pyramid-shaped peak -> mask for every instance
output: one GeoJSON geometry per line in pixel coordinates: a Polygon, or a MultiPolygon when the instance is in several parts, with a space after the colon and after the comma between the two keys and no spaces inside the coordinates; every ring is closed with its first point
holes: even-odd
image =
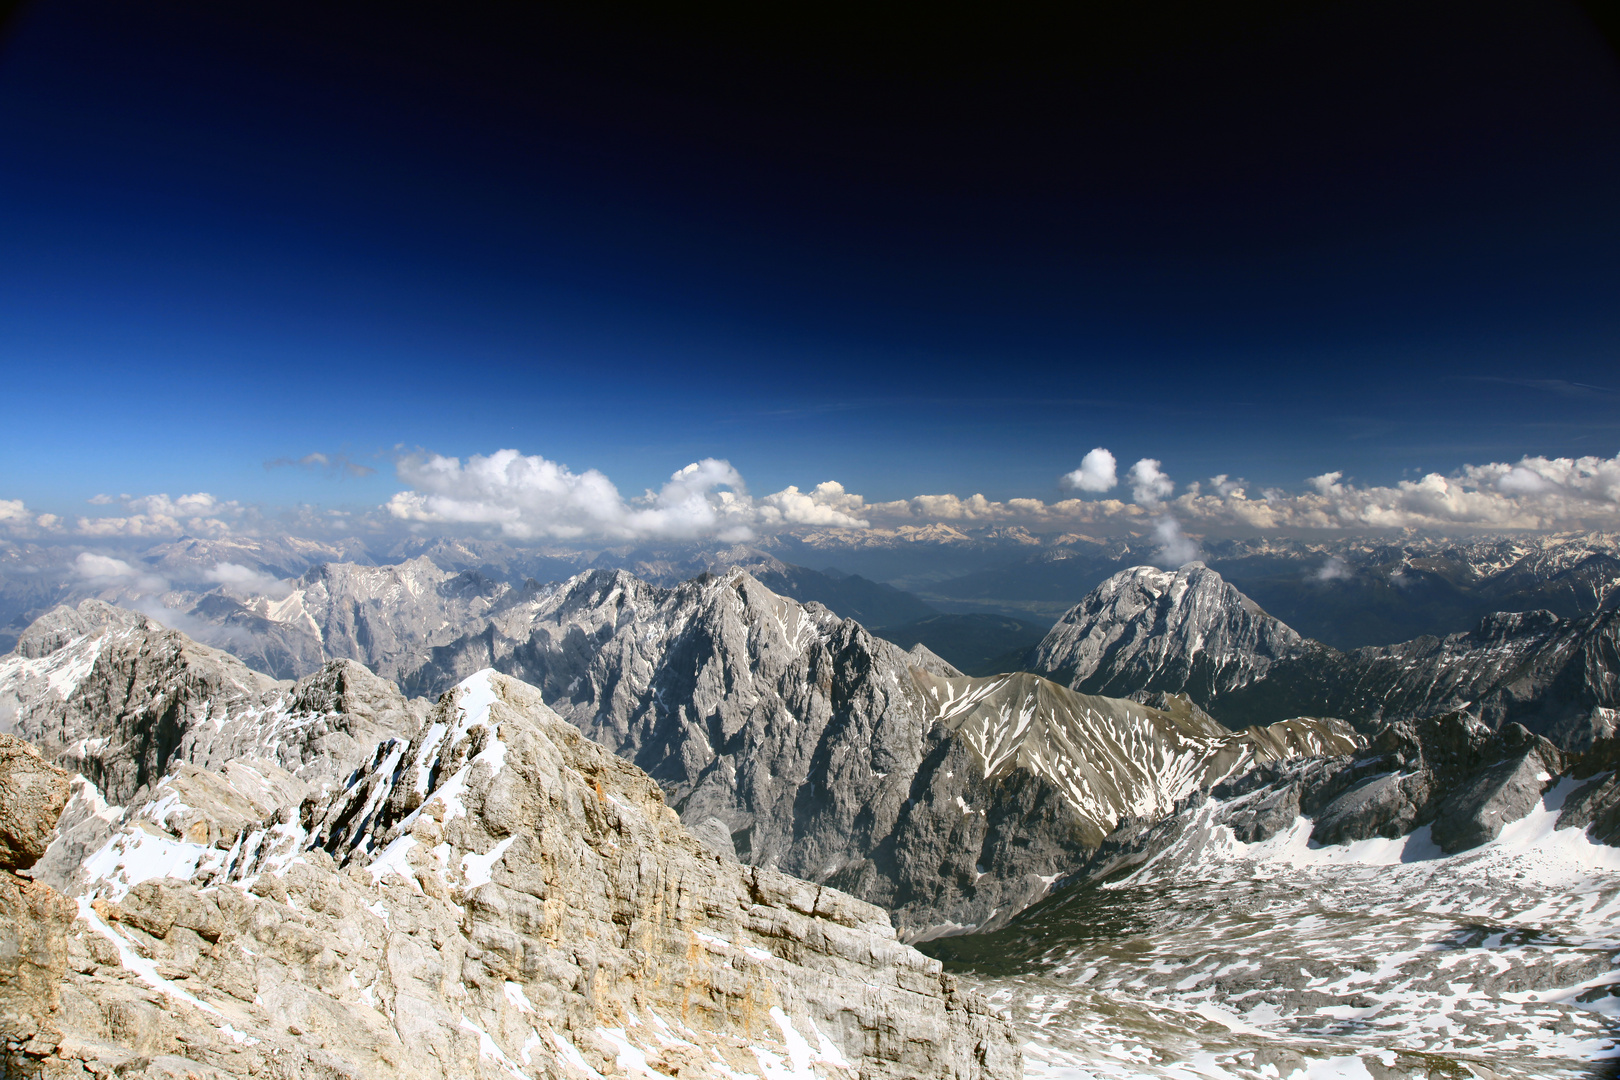
{"type": "Polygon", "coordinates": [[[1131,567],[1112,575],[1069,610],[1031,653],[1025,666],[1084,693],[1126,696],[1145,691],[1186,693],[1204,708],[1218,696],[1261,677],[1273,661],[1301,652],[1305,642],[1296,631],[1274,618],[1202,562],[1192,562],[1172,571],[1146,565],[1131,567]]]}

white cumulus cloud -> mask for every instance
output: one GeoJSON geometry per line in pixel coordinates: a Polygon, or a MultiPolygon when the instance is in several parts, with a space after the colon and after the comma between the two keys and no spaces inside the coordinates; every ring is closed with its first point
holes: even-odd
{"type": "Polygon", "coordinates": [[[1098,493],[1107,491],[1117,486],[1116,460],[1113,454],[1105,448],[1098,447],[1091,450],[1083,457],[1079,468],[1065,475],[1062,481],[1068,486],[1081,491],[1098,493]]]}
{"type": "Polygon", "coordinates": [[[793,525],[808,525],[867,529],[871,522],[860,516],[867,506],[861,496],[846,492],[842,484],[832,480],[816,485],[810,492],[801,492],[797,486],[791,486],[760,499],[765,522],[770,523],[768,512],[774,509],[782,523],[793,525]]]}
{"type": "Polygon", "coordinates": [[[0,499],[0,532],[21,536],[34,536],[58,529],[61,523],[58,515],[47,513],[36,513],[28,509],[23,500],[0,499]]]}
{"type": "Polygon", "coordinates": [[[1161,470],[1161,463],[1158,459],[1144,458],[1137,461],[1127,473],[1127,480],[1131,483],[1133,498],[1138,504],[1153,506],[1161,503],[1174,492],[1174,483],[1161,470]]]}
{"type": "Polygon", "coordinates": [[[660,490],[628,501],[602,472],[593,469],[578,473],[557,462],[512,450],[501,450],[489,455],[473,455],[465,461],[440,455],[408,456],[398,462],[398,475],[413,489],[396,494],[385,506],[390,515],[405,521],[489,525],[514,538],[571,538],[598,536],[624,539],[653,538],[694,539],[713,536],[729,540],[750,539],[758,513],[737,470],[724,460],[704,459],[675,472],[660,490]]]}

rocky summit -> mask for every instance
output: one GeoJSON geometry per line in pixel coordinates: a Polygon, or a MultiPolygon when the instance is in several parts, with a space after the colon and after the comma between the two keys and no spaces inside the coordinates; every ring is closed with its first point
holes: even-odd
{"type": "Polygon", "coordinates": [[[1493,729],[1516,723],[1573,751],[1615,732],[1620,716],[1620,616],[1613,608],[1567,618],[1548,611],[1505,612],[1486,615],[1472,631],[1342,652],[1296,634],[1200,563],[1171,573],[1143,566],[1116,573],[1065,615],[1025,662],[1030,670],[1085,691],[1141,697],[1155,693],[1183,693],[1226,724],[1265,724],[1303,715],[1339,717],[1369,733],[1386,724],[1466,709],[1493,729]]]}
{"type": "Polygon", "coordinates": [[[1202,563],[1192,562],[1173,572],[1142,565],[1114,574],[1065,614],[1026,658],[1028,668],[1085,693],[1125,696],[1146,690],[1186,693],[1208,708],[1223,694],[1262,678],[1276,661],[1299,655],[1304,642],[1296,632],[1268,614],[1202,563]]]}

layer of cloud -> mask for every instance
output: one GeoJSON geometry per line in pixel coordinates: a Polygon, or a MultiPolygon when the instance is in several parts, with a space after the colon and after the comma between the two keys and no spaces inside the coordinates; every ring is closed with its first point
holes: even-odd
{"type": "Polygon", "coordinates": [[[1066,486],[1089,493],[1099,493],[1111,490],[1117,485],[1116,458],[1107,448],[1098,447],[1091,450],[1083,457],[1079,468],[1065,475],[1062,480],[1066,486]]]}
{"type": "MultiPolygon", "coordinates": [[[[515,539],[599,536],[622,539],[651,538],[694,539],[713,536],[729,540],[750,539],[759,515],[737,471],[728,462],[708,458],[676,471],[661,489],[627,501],[605,475],[593,469],[577,474],[564,465],[510,449],[487,455],[474,455],[465,461],[440,455],[408,456],[397,462],[399,477],[413,488],[395,495],[385,506],[392,517],[409,522],[488,525],[515,539]]],[[[785,520],[780,508],[774,510],[777,520],[785,520]]]]}
{"type": "MultiPolygon", "coordinates": [[[[165,493],[141,496],[119,495],[116,501],[121,504],[124,513],[97,517],[80,516],[73,530],[83,536],[106,538],[166,538],[185,534],[201,537],[224,537],[235,531],[244,509],[239,502],[222,500],[205,491],[173,497],[165,493]]],[[[108,505],[115,500],[99,495],[89,500],[96,505],[108,505]]]]}
{"type": "Polygon", "coordinates": [[[334,476],[360,478],[376,474],[377,469],[355,461],[342,453],[329,455],[321,452],[313,452],[296,459],[284,457],[266,461],[264,466],[268,470],[291,467],[311,471],[322,471],[334,476]]]}
{"type": "MultiPolygon", "coordinates": [[[[1140,458],[1125,474],[1133,499],[1075,498],[1049,502],[1033,498],[991,499],[982,494],[935,493],[875,503],[833,481],[803,491],[796,486],[756,499],[749,496],[740,475],[727,463],[710,458],[675,473],[662,490],[627,501],[600,471],[577,473],[544,458],[503,451],[485,458],[419,457],[402,462],[399,475],[413,487],[392,499],[387,509],[396,518],[408,521],[492,525],[512,537],[737,538],[789,528],[869,528],[943,523],[963,527],[1015,525],[1047,530],[1090,526],[1136,532],[1155,529],[1167,514],[1186,528],[1246,532],[1397,529],[1464,530],[1518,529],[1537,530],[1620,526],[1620,458],[1547,459],[1469,466],[1448,477],[1436,473],[1390,486],[1358,486],[1336,471],[1305,479],[1299,491],[1262,490],[1227,474],[1188,484],[1180,496],[1159,458],[1140,458]]],[[[1064,482],[1068,487],[1101,486],[1117,462],[1108,450],[1097,447],[1064,482]]],[[[1183,550],[1162,538],[1170,555],[1183,550]]]]}
{"type": "Polygon", "coordinates": [[[1193,485],[1172,504],[1183,520],[1249,527],[1261,531],[1311,529],[1352,530],[1394,529],[1453,530],[1608,528],[1620,526],[1620,458],[1565,458],[1525,457],[1518,462],[1466,466],[1449,476],[1433,473],[1391,486],[1357,486],[1337,470],[1306,479],[1306,492],[1297,494],[1269,490],[1252,499],[1245,487],[1226,485],[1206,493],[1193,485]]]}
{"type": "Polygon", "coordinates": [[[96,497],[96,504],[120,506],[113,515],[78,517],[71,526],[16,499],[0,499],[0,535],[26,538],[160,540],[186,535],[208,538],[271,532],[301,535],[383,532],[402,526],[488,529],[516,540],[639,539],[744,540],[784,530],[895,528],[941,524],[970,529],[1016,524],[1039,532],[1150,533],[1167,514],[1196,535],[1280,532],[1414,530],[1457,533],[1508,530],[1547,531],[1620,528],[1620,457],[1546,458],[1466,466],[1450,474],[1433,473],[1391,485],[1360,485],[1340,470],[1302,479],[1293,491],[1257,487],[1227,473],[1187,484],[1179,493],[1159,458],[1141,458],[1120,478],[1116,456],[1098,446],[1062,482],[1076,492],[1127,483],[1132,498],[992,499],[981,493],[930,493],[876,503],[834,481],[752,497],[739,471],[723,459],[703,459],[675,472],[661,488],[628,498],[599,470],[574,471],[562,464],[511,449],[462,459],[423,453],[396,463],[406,489],[373,511],[355,513],[304,506],[267,522],[254,509],[207,493],[96,497]]]}

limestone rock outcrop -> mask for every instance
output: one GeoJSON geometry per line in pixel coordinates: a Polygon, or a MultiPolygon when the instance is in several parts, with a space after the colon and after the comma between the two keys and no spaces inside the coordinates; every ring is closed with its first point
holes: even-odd
{"type": "Polygon", "coordinates": [[[108,835],[62,884],[77,900],[56,902],[72,924],[55,956],[61,994],[40,1032],[10,1047],[14,1067],[51,1076],[609,1077],[992,1078],[1019,1076],[1019,1048],[1007,1024],[922,955],[899,942],[885,912],[834,890],[716,855],[685,830],[654,782],[553,714],[532,686],[486,671],[458,686],[423,718],[402,697],[368,700],[371,716],[408,720],[343,777],[310,783],[284,767],[286,724],[257,724],[259,753],[207,766],[179,760],[130,807],[111,807],[81,778],[56,844],[98,821],[108,835]]]}
{"type": "Polygon", "coordinates": [[[30,868],[45,853],[58,819],[69,797],[69,775],[47,762],[31,744],[13,735],[0,732],[0,870],[24,870],[30,868]]]}
{"type": "Polygon", "coordinates": [[[66,931],[74,916],[73,906],[49,887],[15,873],[33,866],[46,849],[68,795],[68,775],[44,761],[33,746],[13,736],[0,733],[0,1040],[9,1046],[50,1040],[56,1033],[50,1019],[59,1002],[59,986],[66,971],[66,931]]]}

